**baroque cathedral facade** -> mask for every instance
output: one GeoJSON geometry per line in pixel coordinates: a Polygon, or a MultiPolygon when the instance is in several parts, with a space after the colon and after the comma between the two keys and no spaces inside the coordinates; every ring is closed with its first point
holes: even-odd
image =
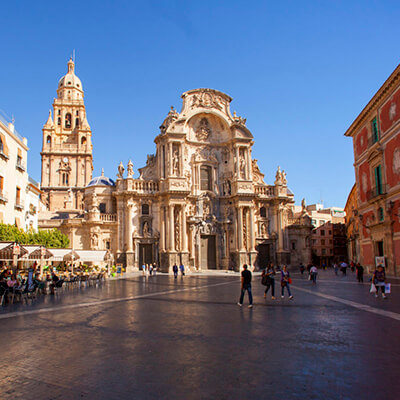
{"type": "Polygon", "coordinates": [[[157,263],[162,271],[168,271],[175,262],[197,269],[239,269],[244,263],[261,268],[270,262],[295,265],[309,262],[311,258],[311,223],[304,206],[300,211],[294,205],[294,196],[287,186],[286,174],[278,167],[273,184],[267,184],[252,154],[253,136],[247,128],[245,119],[230,112],[231,97],[214,89],[196,89],[185,92],[182,96],[183,103],[180,113],[172,108],[160,127],[160,132],[154,140],[156,147],[155,154],[148,155],[146,165],[138,169],[140,176],[135,180],[131,159],[125,166],[121,162],[117,168],[117,178],[115,182],[103,175],[93,178],[91,130],[86,118],[82,84],[75,74],[73,60],[68,62],[68,72],[59,82],[53,110],[43,128],[42,169],[42,188],[47,209],[39,217],[40,228],[57,228],[69,236],[72,249],[108,249],[116,263],[121,263],[130,271],[145,263],[157,263]]]}

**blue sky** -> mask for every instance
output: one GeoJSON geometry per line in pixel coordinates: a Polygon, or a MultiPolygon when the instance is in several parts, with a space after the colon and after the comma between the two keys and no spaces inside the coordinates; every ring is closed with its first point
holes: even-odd
{"type": "Polygon", "coordinates": [[[289,185],[298,204],[304,196],[309,204],[323,200],[326,206],[343,206],[354,181],[352,141],[342,135],[365,105],[399,63],[400,5],[398,1],[167,1],[102,1],[36,2],[16,1],[3,4],[0,31],[2,42],[0,109],[15,117],[16,129],[27,138],[30,149],[28,167],[31,177],[40,180],[41,131],[56,93],[57,82],[66,72],[68,58],[74,48],[76,52],[76,72],[83,83],[88,120],[92,128],[94,149],[94,176],[99,176],[102,166],[109,177],[114,178],[120,161],[132,159],[135,169],[145,165],[146,155],[155,152],[154,138],[171,105],[181,110],[181,93],[194,88],[209,87],[223,91],[232,97],[231,109],[247,119],[247,126],[254,135],[253,157],[259,160],[259,165],[267,183],[272,183],[278,165],[286,170],[289,185]]]}

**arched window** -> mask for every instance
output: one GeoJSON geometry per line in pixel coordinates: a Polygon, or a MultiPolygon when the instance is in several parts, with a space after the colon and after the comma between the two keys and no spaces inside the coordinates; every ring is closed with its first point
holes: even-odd
{"type": "Polygon", "coordinates": [[[75,121],[75,127],[79,128],[80,121],[79,118],[76,118],[75,121]]]}
{"type": "Polygon", "coordinates": [[[378,210],[378,218],[379,222],[385,221],[384,220],[384,211],[382,207],[381,206],[378,210]]]}
{"type": "Polygon", "coordinates": [[[4,153],[4,145],[2,140],[0,137],[0,153],[4,153]]]}
{"type": "Polygon", "coordinates": [[[82,137],[81,140],[81,145],[87,144],[86,143],[86,137],[82,137]]]}
{"type": "Polygon", "coordinates": [[[71,128],[71,122],[72,118],[70,113],[67,113],[65,116],[65,128],[71,128]]]}
{"type": "Polygon", "coordinates": [[[46,142],[47,144],[51,144],[51,136],[49,136],[51,135],[47,136],[46,142]]]}
{"type": "Polygon", "coordinates": [[[142,207],[142,215],[149,215],[149,205],[147,204],[143,204],[142,207]]]}
{"type": "Polygon", "coordinates": [[[201,166],[200,171],[200,189],[203,190],[212,190],[211,187],[212,187],[211,176],[211,167],[209,166],[201,166]]]}
{"type": "Polygon", "coordinates": [[[57,125],[61,125],[61,117],[58,117],[57,121],[57,125]]]}
{"type": "Polygon", "coordinates": [[[68,186],[69,184],[69,174],[64,172],[63,174],[62,172],[62,185],[64,186],[68,186]]]}
{"type": "Polygon", "coordinates": [[[264,217],[265,219],[266,215],[266,209],[265,207],[261,207],[260,210],[260,217],[264,217]]]}

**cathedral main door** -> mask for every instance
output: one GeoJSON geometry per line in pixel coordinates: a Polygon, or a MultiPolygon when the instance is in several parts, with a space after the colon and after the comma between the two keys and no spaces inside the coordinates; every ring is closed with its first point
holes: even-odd
{"type": "Polygon", "coordinates": [[[216,239],[215,235],[202,235],[201,238],[201,250],[200,248],[201,269],[216,269],[216,239]]]}
{"type": "Polygon", "coordinates": [[[153,257],[152,244],[139,244],[139,266],[141,266],[144,264],[149,264],[154,262],[153,257]]]}
{"type": "Polygon", "coordinates": [[[270,244],[264,244],[264,243],[258,245],[258,250],[257,263],[260,269],[265,269],[271,261],[270,254],[270,244]]]}

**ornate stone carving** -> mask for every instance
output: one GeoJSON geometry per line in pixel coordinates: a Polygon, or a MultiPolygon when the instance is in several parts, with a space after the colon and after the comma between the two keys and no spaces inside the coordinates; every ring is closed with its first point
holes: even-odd
{"type": "Polygon", "coordinates": [[[122,160],[118,166],[118,172],[117,177],[121,179],[123,179],[123,175],[125,170],[123,165],[122,160]]]}
{"type": "Polygon", "coordinates": [[[196,136],[196,138],[200,141],[205,141],[210,136],[211,132],[207,118],[202,118],[200,122],[198,127],[195,132],[196,136]]]}
{"type": "Polygon", "coordinates": [[[236,110],[233,114],[233,116],[234,122],[240,125],[245,126],[246,124],[246,119],[236,115],[236,110]]]}
{"type": "Polygon", "coordinates": [[[400,148],[396,148],[394,151],[393,155],[392,168],[394,173],[398,175],[400,175],[400,148]]]}
{"type": "Polygon", "coordinates": [[[252,161],[252,174],[254,182],[260,184],[264,184],[264,174],[262,174],[258,166],[257,161],[258,160],[254,159],[252,161]]]}
{"type": "Polygon", "coordinates": [[[160,127],[160,130],[162,134],[164,134],[168,128],[174,121],[178,119],[179,115],[179,113],[175,110],[173,106],[171,106],[171,108],[167,115],[167,116],[160,127]]]}
{"type": "Polygon", "coordinates": [[[175,209],[174,213],[175,235],[175,249],[176,251],[180,251],[180,211],[179,209],[175,209]]]}
{"type": "Polygon", "coordinates": [[[396,114],[396,103],[393,102],[390,107],[389,112],[389,117],[391,121],[395,118],[396,114]]]}
{"type": "Polygon", "coordinates": [[[287,184],[286,174],[284,170],[281,171],[280,167],[279,165],[276,174],[275,185],[281,185],[286,186],[287,184]]]}
{"type": "Polygon", "coordinates": [[[127,165],[127,177],[129,178],[133,177],[134,173],[133,168],[133,164],[131,160],[130,159],[127,165]]]}
{"type": "Polygon", "coordinates": [[[222,110],[223,105],[225,105],[226,101],[220,96],[219,96],[214,93],[204,90],[199,93],[192,96],[191,107],[192,109],[197,107],[208,108],[215,108],[219,110],[222,110]]]}

